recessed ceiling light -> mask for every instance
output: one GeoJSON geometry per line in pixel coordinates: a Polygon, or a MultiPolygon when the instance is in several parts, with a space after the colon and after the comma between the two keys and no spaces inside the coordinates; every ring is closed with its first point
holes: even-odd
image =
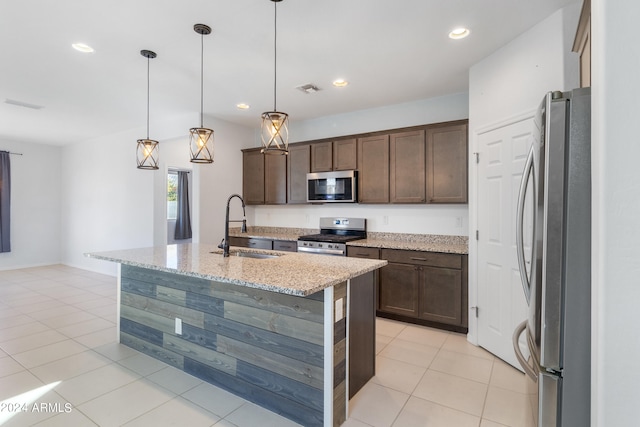
{"type": "Polygon", "coordinates": [[[244,110],[246,110],[250,108],[250,105],[245,103],[240,103],[236,105],[237,109],[244,110]]]}
{"type": "Polygon", "coordinates": [[[470,34],[470,30],[466,28],[462,27],[452,30],[449,34],[449,38],[456,39],[461,39],[466,37],[470,34]]]}
{"type": "Polygon", "coordinates": [[[72,47],[78,51],[85,53],[90,53],[94,52],[94,49],[90,46],[83,43],[76,43],[72,44],[72,47]]]}
{"type": "Polygon", "coordinates": [[[333,81],[333,85],[336,87],[344,87],[348,85],[350,83],[347,81],[342,79],[338,79],[338,80],[333,81]]]}

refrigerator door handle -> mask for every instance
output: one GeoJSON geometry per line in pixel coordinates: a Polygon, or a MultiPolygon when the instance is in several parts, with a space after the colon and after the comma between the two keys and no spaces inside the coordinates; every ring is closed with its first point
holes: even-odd
{"type": "Polygon", "coordinates": [[[527,375],[535,382],[537,382],[537,375],[531,367],[527,362],[520,349],[519,343],[519,339],[521,335],[526,329],[527,324],[527,320],[521,322],[515,330],[512,338],[515,355],[518,361],[524,370],[527,375]]]}
{"type": "MultiPolygon", "coordinates": [[[[517,257],[524,293],[528,305],[530,303],[531,285],[531,281],[530,277],[527,273],[528,270],[532,272],[532,268],[527,269],[524,251],[524,239],[523,235],[524,219],[524,208],[528,183],[532,176],[534,159],[534,146],[532,145],[527,158],[523,172],[518,196],[516,220],[516,247],[517,257]]],[[[535,198],[535,187],[533,192],[535,198]]],[[[534,228],[535,226],[535,218],[534,220],[534,228]]],[[[535,182],[532,183],[535,186],[535,182]]]]}

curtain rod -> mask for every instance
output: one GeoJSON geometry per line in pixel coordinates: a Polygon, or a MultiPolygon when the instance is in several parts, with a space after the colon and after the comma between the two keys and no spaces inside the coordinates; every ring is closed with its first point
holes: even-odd
{"type": "Polygon", "coordinates": [[[4,150],[1,150],[8,153],[12,155],[18,155],[22,156],[24,154],[20,153],[12,152],[4,150]]]}

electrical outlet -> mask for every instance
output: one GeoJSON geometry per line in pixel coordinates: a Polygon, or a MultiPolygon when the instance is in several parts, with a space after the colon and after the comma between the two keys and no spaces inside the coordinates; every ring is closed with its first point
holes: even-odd
{"type": "Polygon", "coordinates": [[[335,322],[337,322],[343,319],[344,315],[343,304],[343,298],[341,298],[336,301],[335,302],[335,322]]]}
{"type": "Polygon", "coordinates": [[[456,217],[456,227],[458,228],[462,228],[463,224],[463,218],[461,217],[456,217]]]}
{"type": "Polygon", "coordinates": [[[386,215],[384,215],[383,218],[383,225],[388,225],[389,223],[389,217],[386,215]]]}
{"type": "Polygon", "coordinates": [[[305,214],[305,221],[307,224],[310,223],[310,216],[309,214],[305,214]]]}
{"type": "Polygon", "coordinates": [[[175,333],[178,335],[182,335],[182,320],[179,318],[175,318],[175,333]]]}

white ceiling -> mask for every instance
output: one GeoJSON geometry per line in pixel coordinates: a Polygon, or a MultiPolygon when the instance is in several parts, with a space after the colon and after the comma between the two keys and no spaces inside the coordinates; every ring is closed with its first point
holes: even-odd
{"type": "MultiPolygon", "coordinates": [[[[200,112],[200,36],[192,30],[195,23],[211,25],[214,33],[204,38],[204,114],[259,129],[261,112],[273,109],[273,60],[274,3],[268,0],[18,0],[3,2],[0,20],[0,139],[62,145],[128,129],[144,128],[146,117],[146,90],[147,60],[140,55],[141,48],[155,51],[159,56],[151,61],[151,139],[155,124],[173,115],[200,112]],[[81,54],[70,47],[77,41],[93,46],[95,53],[81,54]],[[6,99],[44,107],[38,110],[7,104],[6,99]],[[235,107],[240,101],[252,105],[250,110],[240,111],[235,107]]],[[[468,68],[573,0],[284,0],[278,4],[278,110],[288,112],[292,121],[302,120],[468,91],[468,68]],[[471,29],[470,37],[456,41],[448,38],[448,31],[461,25],[471,29]],[[311,82],[323,90],[310,96],[294,88],[311,82]],[[352,83],[341,90],[330,85],[335,78],[345,78],[352,83]]]]}

